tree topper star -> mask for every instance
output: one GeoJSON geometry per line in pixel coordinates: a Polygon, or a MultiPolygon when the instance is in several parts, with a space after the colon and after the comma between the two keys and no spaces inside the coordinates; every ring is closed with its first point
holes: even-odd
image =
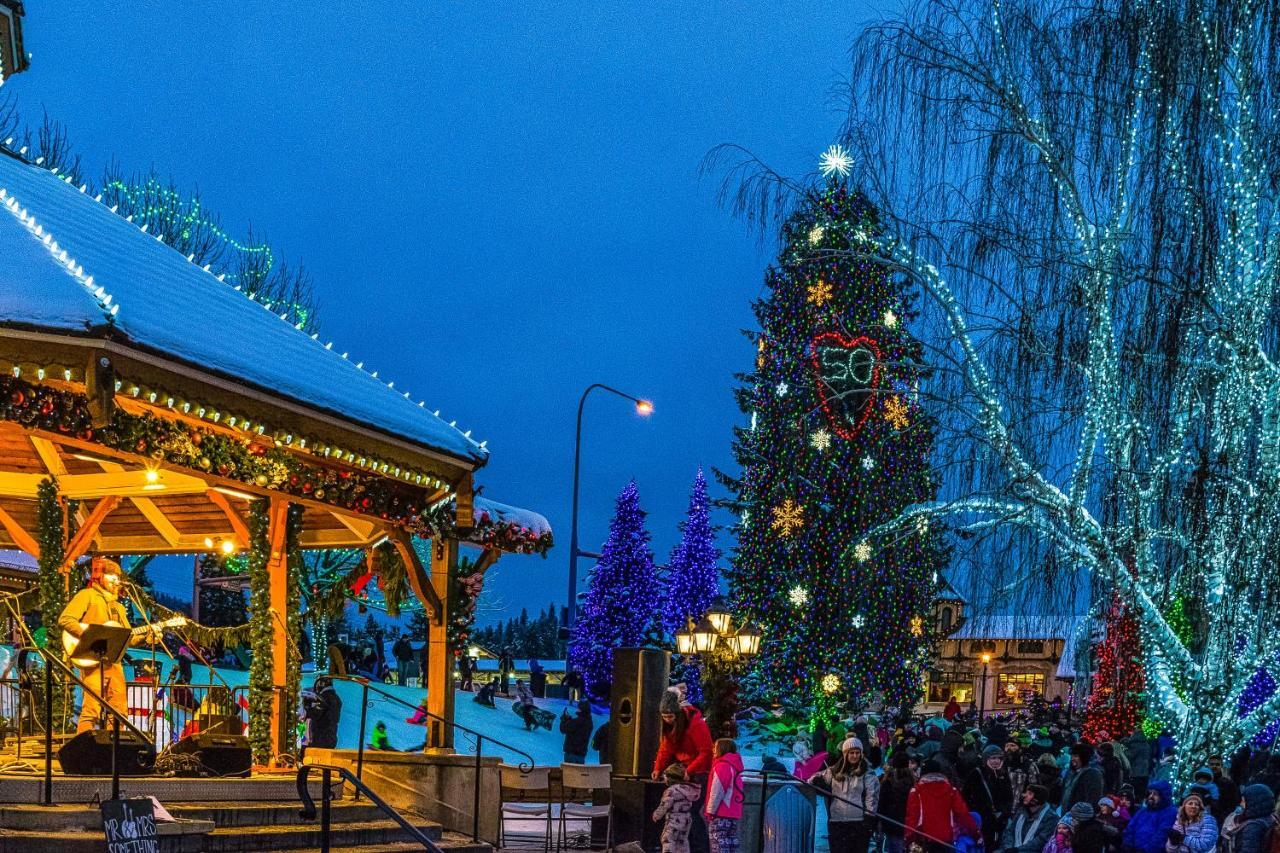
{"type": "Polygon", "coordinates": [[[820,156],[820,169],[825,178],[837,174],[843,178],[849,175],[853,162],[852,158],[848,150],[841,145],[832,145],[820,156]]]}

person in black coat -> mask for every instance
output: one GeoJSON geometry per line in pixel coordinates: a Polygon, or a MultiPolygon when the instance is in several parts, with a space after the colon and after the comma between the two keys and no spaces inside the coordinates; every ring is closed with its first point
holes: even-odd
{"type": "Polygon", "coordinates": [[[1013,810],[1013,793],[1009,775],[1004,767],[1005,754],[999,746],[991,745],[983,751],[981,765],[973,769],[966,775],[962,793],[965,803],[981,817],[981,828],[986,851],[999,850],[997,842],[1001,835],[1013,810]]]}
{"type": "Polygon", "coordinates": [[[886,841],[886,853],[902,853],[904,830],[903,825],[906,816],[907,798],[916,781],[914,773],[910,770],[910,757],[905,747],[898,747],[890,758],[889,768],[882,777],[877,810],[880,817],[884,818],[879,825],[886,841]]]}
{"type": "Polygon", "coordinates": [[[337,732],[341,714],[342,702],[329,678],[322,677],[317,679],[314,686],[315,698],[305,705],[306,716],[310,723],[310,735],[309,746],[317,748],[337,749],[337,732]]]}
{"type": "Polygon", "coordinates": [[[1069,769],[1063,784],[1063,792],[1061,802],[1061,813],[1066,814],[1076,803],[1087,803],[1091,808],[1104,794],[1102,771],[1091,762],[1094,756],[1093,748],[1089,744],[1082,742],[1072,747],[1069,769]]]}
{"type": "Polygon", "coordinates": [[[579,701],[576,715],[570,718],[567,708],[561,715],[559,729],[564,735],[563,751],[565,764],[585,764],[589,743],[594,726],[589,702],[584,699],[579,701]]]}

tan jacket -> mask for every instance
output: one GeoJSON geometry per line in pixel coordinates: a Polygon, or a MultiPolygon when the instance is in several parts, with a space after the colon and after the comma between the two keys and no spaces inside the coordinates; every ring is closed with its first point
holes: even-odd
{"type": "Polygon", "coordinates": [[[130,627],[125,608],[117,599],[112,598],[95,587],[89,586],[77,593],[63,610],[58,622],[58,627],[78,637],[82,632],[81,624],[102,624],[113,622],[123,627],[130,627]]]}

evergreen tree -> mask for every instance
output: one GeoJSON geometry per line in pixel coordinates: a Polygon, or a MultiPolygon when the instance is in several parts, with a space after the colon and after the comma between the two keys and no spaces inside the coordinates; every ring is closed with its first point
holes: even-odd
{"type": "Polygon", "coordinates": [[[1121,603],[1117,597],[1113,599],[1106,621],[1106,635],[1095,647],[1097,668],[1086,707],[1082,736],[1091,743],[1098,743],[1102,732],[1122,738],[1131,734],[1141,721],[1142,702],[1144,681],[1138,623],[1132,611],[1121,603]]]}
{"type": "Polygon", "coordinates": [[[590,695],[601,700],[608,697],[612,680],[612,651],[617,648],[640,646],[658,614],[658,585],[649,543],[650,536],[644,525],[645,514],[640,505],[637,487],[633,480],[619,494],[609,536],[603,547],[601,558],[592,570],[588,591],[578,618],[569,654],[569,667],[582,673],[590,695]]]}
{"type": "MultiPolygon", "coordinates": [[[[249,617],[242,586],[236,583],[201,585],[198,590],[200,622],[209,627],[233,627],[245,624],[249,617]]],[[[228,564],[232,561],[224,561],[211,554],[201,556],[199,571],[200,576],[205,579],[242,576],[244,570],[236,571],[228,564]]],[[[233,558],[238,566],[243,564],[243,558],[233,558]]]]}
{"type": "Polygon", "coordinates": [[[757,344],[756,372],[743,375],[737,398],[751,425],[735,430],[735,452],[742,476],[723,479],[736,493],[741,522],[729,580],[735,605],[761,626],[765,638],[751,684],[759,695],[796,706],[815,705],[820,716],[829,716],[840,694],[864,704],[879,697],[891,705],[914,705],[931,645],[928,614],[937,572],[947,555],[936,532],[923,524],[892,538],[868,542],[867,535],[911,504],[935,499],[937,485],[930,463],[935,423],[918,405],[922,346],[904,328],[915,315],[904,283],[856,253],[878,230],[876,209],[859,193],[851,193],[834,180],[805,203],[784,225],[778,266],[767,272],[768,295],[753,306],[762,330],[752,336],[757,344]]]}
{"type": "MultiPolygon", "coordinates": [[[[706,612],[719,592],[719,570],[717,564],[721,554],[715,544],[705,477],[698,469],[691,491],[686,520],[681,525],[682,537],[669,557],[667,592],[662,611],[662,627],[666,633],[673,634],[686,626],[689,619],[697,620],[706,612]]],[[[696,660],[682,660],[673,668],[673,678],[687,684],[689,701],[696,702],[701,699],[701,674],[696,660]]]]}

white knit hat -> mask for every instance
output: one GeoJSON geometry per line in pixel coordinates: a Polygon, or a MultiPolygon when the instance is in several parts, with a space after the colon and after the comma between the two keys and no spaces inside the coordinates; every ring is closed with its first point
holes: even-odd
{"type": "Polygon", "coordinates": [[[863,750],[863,743],[856,737],[849,736],[851,737],[846,738],[841,745],[841,751],[842,753],[850,749],[855,749],[863,750]]]}

